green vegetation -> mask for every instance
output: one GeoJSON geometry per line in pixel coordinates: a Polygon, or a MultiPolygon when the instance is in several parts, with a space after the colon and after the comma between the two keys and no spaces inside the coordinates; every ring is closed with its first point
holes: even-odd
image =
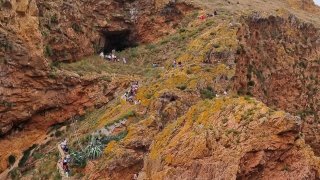
{"type": "Polygon", "coordinates": [[[183,91],[184,90],[188,87],[187,86],[186,84],[181,84],[176,87],[177,88],[183,91]]]}
{"type": "Polygon", "coordinates": [[[39,145],[33,144],[32,146],[23,152],[23,155],[19,163],[18,164],[19,167],[23,167],[29,158],[33,149],[34,149],[39,145]]]}
{"type": "Polygon", "coordinates": [[[216,95],[213,89],[209,86],[207,88],[203,89],[200,90],[201,98],[204,99],[213,99],[215,96],[216,95]]]}
{"type": "Polygon", "coordinates": [[[21,179],[19,178],[21,174],[18,168],[16,168],[12,169],[9,173],[9,174],[12,180],[17,180],[21,179]]]}
{"type": "Polygon", "coordinates": [[[91,140],[88,146],[87,146],[85,150],[86,156],[90,159],[95,159],[99,158],[102,154],[104,146],[103,145],[97,138],[92,136],[91,139],[91,140]]]}
{"type": "Polygon", "coordinates": [[[53,51],[50,45],[46,45],[45,48],[44,54],[48,57],[50,57],[54,55],[53,52],[53,51]]]}
{"type": "Polygon", "coordinates": [[[52,23],[58,23],[58,18],[57,14],[55,14],[51,16],[50,21],[52,23]]]}
{"type": "Polygon", "coordinates": [[[129,111],[126,113],[121,115],[120,117],[113,121],[106,124],[105,127],[106,128],[107,128],[112,125],[116,123],[118,123],[123,120],[125,119],[129,119],[128,118],[136,116],[136,112],[134,111],[129,111]]]}
{"type": "Polygon", "coordinates": [[[82,29],[80,25],[74,22],[74,24],[73,22],[71,26],[74,31],[78,33],[83,31],[82,30],[82,29]]]}
{"type": "Polygon", "coordinates": [[[16,158],[14,155],[10,155],[8,158],[8,162],[10,166],[13,166],[14,162],[15,164],[16,158]]]}
{"type": "Polygon", "coordinates": [[[4,100],[0,101],[0,106],[5,106],[3,107],[11,108],[15,106],[15,103],[14,103],[7,101],[4,100]]]}

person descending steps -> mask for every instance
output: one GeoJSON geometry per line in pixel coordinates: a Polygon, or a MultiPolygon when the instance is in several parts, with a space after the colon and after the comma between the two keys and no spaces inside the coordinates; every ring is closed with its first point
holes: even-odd
{"type": "Polygon", "coordinates": [[[136,81],[132,83],[130,88],[126,93],[125,91],[124,97],[127,102],[134,103],[135,105],[140,104],[140,101],[135,100],[135,97],[139,88],[139,83],[140,82],[136,81]]]}
{"type": "Polygon", "coordinates": [[[69,177],[70,175],[70,171],[69,164],[71,161],[71,157],[68,153],[69,149],[67,144],[67,140],[65,138],[58,146],[59,153],[61,157],[58,162],[57,164],[57,168],[58,168],[62,177],[69,177]]]}

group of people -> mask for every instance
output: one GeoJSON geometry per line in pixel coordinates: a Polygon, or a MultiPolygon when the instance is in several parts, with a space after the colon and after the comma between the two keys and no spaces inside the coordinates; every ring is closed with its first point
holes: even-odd
{"type": "Polygon", "coordinates": [[[122,61],[125,65],[127,62],[126,58],[122,57],[124,58],[120,58],[116,56],[116,51],[114,50],[112,50],[111,54],[109,54],[105,55],[104,52],[101,52],[99,55],[101,58],[109,60],[109,61],[118,62],[122,61]]]}
{"type": "Polygon", "coordinates": [[[173,61],[173,66],[174,68],[179,67],[181,68],[182,66],[182,62],[179,61],[177,64],[176,60],[173,61]]]}
{"type": "Polygon", "coordinates": [[[70,173],[69,164],[71,162],[71,158],[69,152],[68,154],[69,150],[67,143],[67,141],[65,138],[63,142],[61,142],[60,146],[62,150],[63,150],[66,155],[65,156],[62,160],[62,167],[67,177],[68,177],[70,173]]]}
{"type": "Polygon", "coordinates": [[[132,83],[130,89],[130,90],[125,93],[125,97],[126,101],[137,104],[139,103],[139,101],[135,101],[135,97],[137,93],[139,87],[139,83],[140,82],[136,81],[132,83]]]}
{"type": "Polygon", "coordinates": [[[214,13],[209,13],[198,16],[198,19],[203,20],[204,20],[209,17],[213,17],[218,15],[217,11],[212,12],[214,13]]]}

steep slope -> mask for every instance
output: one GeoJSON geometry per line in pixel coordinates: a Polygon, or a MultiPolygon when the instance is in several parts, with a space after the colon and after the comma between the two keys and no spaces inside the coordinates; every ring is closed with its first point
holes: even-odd
{"type": "Polygon", "coordinates": [[[311,24],[300,22],[295,16],[290,16],[288,20],[277,17],[262,18],[257,15],[249,18],[238,32],[238,36],[241,46],[236,57],[237,65],[235,80],[235,87],[240,94],[247,94],[255,96],[270,106],[279,108],[301,116],[304,121],[303,131],[306,135],[307,142],[311,144],[317,154],[319,154],[319,134],[318,127],[320,112],[320,95],[319,91],[320,87],[319,81],[320,77],[320,31],[311,24]]]}
{"type": "Polygon", "coordinates": [[[149,41],[171,32],[183,15],[194,8],[186,4],[171,5],[166,0],[159,3],[140,1],[133,2],[103,1],[88,2],[60,1],[1,1],[0,8],[1,23],[0,28],[1,55],[0,62],[0,136],[6,136],[12,132],[18,130],[10,139],[25,137],[28,141],[19,145],[5,140],[0,142],[5,148],[2,153],[1,171],[5,166],[9,151],[15,149],[22,151],[27,148],[22,144],[26,145],[44,135],[49,126],[63,122],[76,115],[83,115],[87,109],[94,107],[100,107],[113,99],[114,93],[127,87],[131,77],[123,78],[113,81],[109,72],[102,73],[91,73],[85,76],[76,73],[57,69],[60,61],[75,61],[85,56],[91,55],[97,51],[108,49],[110,42],[118,43],[111,37],[118,34],[127,36],[122,41],[132,41],[132,44],[119,44],[121,48],[130,47],[136,43],[149,41]],[[18,134],[21,129],[26,129],[25,134],[18,134]],[[38,133],[30,138],[24,135],[38,133]],[[162,29],[164,31],[157,31],[153,28],[162,29]],[[152,18],[155,20],[151,22],[147,18],[152,18]],[[142,9],[133,10],[137,6],[142,9]],[[41,130],[41,132],[33,131],[33,129],[41,130]],[[109,12],[114,9],[114,13],[109,12]]]}
{"type": "Polygon", "coordinates": [[[2,94],[4,108],[0,115],[11,120],[0,120],[6,137],[0,139],[1,151],[1,170],[12,165],[12,157],[23,157],[19,162],[19,166],[10,171],[11,178],[40,179],[60,178],[55,166],[58,160],[57,144],[67,137],[71,152],[81,154],[92,138],[103,143],[101,156],[96,158],[86,157],[77,162],[79,156],[73,156],[75,161],[71,163],[72,175],[74,179],[132,179],[136,174],[141,179],[217,178],[234,179],[287,179],[291,177],[314,179],[319,179],[318,139],[319,135],[317,128],[318,106],[319,44],[318,40],[320,20],[318,9],[309,1],[294,1],[228,0],[195,0],[190,3],[170,1],[97,1],[39,1],[31,1],[23,13],[18,9],[28,1],[7,1],[3,4],[1,14],[12,14],[14,18],[7,18],[8,28],[2,25],[0,29],[6,34],[4,44],[14,42],[14,48],[5,46],[0,53],[5,56],[2,68],[6,68],[1,83],[5,82],[2,94]],[[82,57],[100,51],[108,52],[114,48],[118,49],[117,55],[128,58],[127,64],[106,61],[96,56],[82,57]],[[122,96],[130,81],[138,81],[140,86],[136,95],[137,103],[126,102],[122,96]],[[28,60],[20,64],[19,52],[22,48],[28,60]],[[28,28],[16,28],[29,21],[34,34],[30,33],[28,28]],[[173,67],[173,60],[183,63],[181,67],[173,67]],[[24,131],[8,133],[15,126],[24,131]],[[50,131],[46,133],[47,127],[58,122],[50,131]],[[135,46],[137,42],[149,42],[149,44],[135,46]],[[203,18],[207,13],[214,14],[214,10],[216,15],[203,18]],[[203,8],[193,13],[194,6],[203,8]],[[69,123],[61,124],[70,117],[69,123]],[[276,108],[291,112],[276,111],[276,108]],[[36,46],[34,39],[41,44],[36,46]],[[31,113],[22,116],[24,111],[31,113]],[[39,10],[31,11],[35,6],[39,10]],[[156,62],[159,67],[152,67],[156,62]],[[24,95],[23,99],[15,100],[24,95]]]}
{"type": "Polygon", "coordinates": [[[190,108],[186,115],[181,117],[175,122],[169,125],[160,133],[156,137],[150,148],[150,153],[145,160],[143,170],[138,179],[286,179],[293,177],[300,179],[315,179],[319,178],[319,160],[314,157],[312,152],[299,136],[299,131],[301,124],[300,119],[280,111],[272,111],[264,105],[252,99],[236,98],[223,98],[212,101],[202,102],[190,108]]]}

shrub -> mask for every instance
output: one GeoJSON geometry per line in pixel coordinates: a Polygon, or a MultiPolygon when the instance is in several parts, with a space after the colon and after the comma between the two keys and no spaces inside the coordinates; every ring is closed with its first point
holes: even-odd
{"type": "Polygon", "coordinates": [[[192,74],[192,72],[189,68],[186,72],[188,74],[192,74]]]}
{"type": "Polygon", "coordinates": [[[15,168],[13,169],[9,172],[9,173],[12,180],[16,180],[21,179],[19,177],[21,173],[20,172],[18,169],[19,168],[15,168]]]}
{"type": "Polygon", "coordinates": [[[62,132],[58,130],[55,132],[55,137],[60,137],[62,134],[62,132]]]}
{"type": "Polygon", "coordinates": [[[80,25],[74,22],[71,26],[74,31],[77,32],[82,32],[82,29],[80,25]]]}
{"type": "Polygon", "coordinates": [[[82,168],[86,166],[87,160],[87,159],[84,153],[80,151],[81,152],[73,151],[70,154],[71,158],[72,156],[72,161],[75,166],[80,167],[82,168]]]}
{"type": "Polygon", "coordinates": [[[8,162],[10,166],[13,166],[14,162],[15,164],[16,158],[14,155],[10,155],[8,158],[8,162]]]}
{"type": "Polygon", "coordinates": [[[99,158],[102,154],[103,146],[104,148],[103,144],[95,137],[93,136],[92,135],[91,140],[89,144],[86,148],[85,150],[86,154],[86,156],[90,159],[95,159],[99,158]]]}
{"type": "Polygon", "coordinates": [[[143,96],[145,96],[145,98],[150,99],[152,99],[150,98],[154,95],[151,93],[147,93],[143,96]]]}
{"type": "Polygon", "coordinates": [[[19,167],[23,167],[29,158],[32,150],[38,146],[35,144],[32,145],[32,146],[23,152],[23,156],[19,162],[18,165],[19,167]]]}
{"type": "Polygon", "coordinates": [[[48,58],[49,57],[53,56],[53,51],[50,45],[46,45],[45,50],[45,54],[48,58]]]}
{"type": "Polygon", "coordinates": [[[53,23],[58,23],[58,17],[55,13],[53,16],[51,16],[50,22],[53,23]]]}
{"type": "Polygon", "coordinates": [[[123,120],[126,119],[127,119],[136,115],[136,112],[134,111],[128,111],[128,112],[120,116],[120,117],[113,121],[106,124],[105,127],[106,128],[107,128],[112,125],[116,123],[118,123],[123,120]]]}
{"type": "Polygon", "coordinates": [[[124,138],[125,138],[128,132],[125,130],[121,132],[116,135],[112,135],[104,137],[105,138],[101,138],[103,139],[101,140],[103,144],[107,144],[112,141],[119,141],[124,138]]]}
{"type": "Polygon", "coordinates": [[[208,86],[207,88],[203,89],[200,90],[201,98],[204,99],[213,99],[215,96],[216,95],[214,91],[211,87],[208,86]]]}
{"type": "Polygon", "coordinates": [[[187,85],[183,84],[179,85],[175,88],[177,88],[183,91],[184,90],[187,88],[187,85]]]}

